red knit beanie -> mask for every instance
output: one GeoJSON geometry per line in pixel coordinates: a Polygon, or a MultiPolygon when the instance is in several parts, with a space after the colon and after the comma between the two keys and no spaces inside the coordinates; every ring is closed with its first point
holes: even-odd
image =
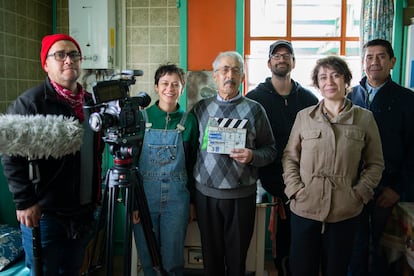
{"type": "Polygon", "coordinates": [[[81,55],[82,56],[81,50],[79,45],[76,41],[75,39],[68,35],[64,34],[55,34],[51,35],[46,35],[42,40],[42,45],[41,49],[40,56],[42,67],[43,69],[44,67],[47,56],[49,50],[55,42],[63,40],[67,40],[73,42],[81,55]]]}

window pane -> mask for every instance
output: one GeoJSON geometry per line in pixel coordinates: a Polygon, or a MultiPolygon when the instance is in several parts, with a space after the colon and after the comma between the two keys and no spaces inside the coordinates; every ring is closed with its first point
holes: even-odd
{"type": "Polygon", "coordinates": [[[276,41],[274,40],[252,40],[250,44],[250,48],[251,56],[255,56],[267,58],[269,54],[269,48],[272,43],[276,41]]]}
{"type": "Polygon", "coordinates": [[[352,74],[351,86],[353,86],[357,85],[362,77],[362,69],[361,58],[356,56],[349,56],[345,57],[344,57],[347,62],[352,74]]]}
{"type": "Polygon", "coordinates": [[[292,0],[292,36],[307,37],[336,37],[340,36],[341,20],[341,0],[333,0],[329,1],[321,0],[310,1],[306,0],[292,0]]]}
{"type": "Polygon", "coordinates": [[[263,82],[266,77],[270,77],[271,75],[270,71],[267,66],[268,57],[269,53],[269,46],[275,41],[251,41],[250,46],[251,54],[248,56],[246,56],[246,90],[247,92],[251,90],[256,87],[259,83],[263,82]]]}
{"type": "Polygon", "coordinates": [[[347,3],[347,20],[346,27],[347,25],[346,35],[349,36],[354,36],[359,37],[360,31],[360,23],[361,5],[362,5],[360,0],[348,0],[347,3]]]}
{"type": "Polygon", "coordinates": [[[339,49],[340,45],[339,41],[293,41],[292,44],[294,48],[296,56],[301,55],[330,55],[332,54],[337,55],[340,53],[339,49]]]}
{"type": "Polygon", "coordinates": [[[267,36],[286,36],[286,0],[250,0],[250,7],[251,9],[250,14],[251,22],[250,27],[251,37],[267,36]]]}
{"type": "Polygon", "coordinates": [[[347,43],[346,41],[346,45],[345,54],[347,56],[360,56],[360,42],[358,41],[348,41],[347,43]]]}
{"type": "Polygon", "coordinates": [[[358,41],[349,41],[351,42],[346,42],[346,55],[345,59],[346,59],[351,70],[352,74],[353,77],[351,81],[351,85],[353,86],[358,84],[363,74],[362,73],[362,63],[360,53],[361,53],[360,48],[360,42],[358,41]]]}
{"type": "Polygon", "coordinates": [[[250,91],[256,87],[257,85],[265,80],[265,78],[270,77],[271,75],[269,68],[267,67],[267,63],[268,59],[266,57],[262,57],[250,55],[245,57],[246,59],[246,73],[245,77],[246,87],[245,91],[247,92],[250,91]]]}

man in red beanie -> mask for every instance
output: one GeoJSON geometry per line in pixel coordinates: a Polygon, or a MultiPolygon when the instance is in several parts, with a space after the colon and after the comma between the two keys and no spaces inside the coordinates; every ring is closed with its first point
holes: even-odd
{"type": "MultiPolygon", "coordinates": [[[[32,270],[31,274],[38,263],[33,261],[34,257],[32,236],[32,228],[40,229],[41,248],[40,252],[43,263],[43,275],[79,275],[85,254],[86,246],[91,236],[94,225],[93,213],[100,194],[101,156],[104,144],[100,139],[100,133],[92,132],[88,126],[88,113],[82,106],[91,104],[92,99],[77,81],[81,73],[81,62],[82,58],[80,46],[73,38],[65,34],[54,34],[43,37],[40,56],[43,70],[47,73],[47,78],[43,83],[26,91],[15,100],[8,108],[8,113],[31,116],[38,115],[61,115],[68,118],[73,118],[83,124],[83,134],[82,147],[73,154],[67,154],[60,158],[47,157],[33,161],[21,156],[1,156],[5,175],[8,181],[9,189],[13,194],[17,218],[21,225],[23,245],[25,252],[26,265],[32,270]]],[[[62,144],[61,139],[72,139],[72,137],[58,137],[62,144]]]]}

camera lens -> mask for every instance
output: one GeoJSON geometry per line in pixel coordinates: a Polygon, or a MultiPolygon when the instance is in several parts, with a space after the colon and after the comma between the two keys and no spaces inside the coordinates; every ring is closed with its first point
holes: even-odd
{"type": "Polygon", "coordinates": [[[102,119],[100,114],[98,113],[92,113],[90,116],[89,120],[89,124],[92,130],[96,132],[99,132],[102,128],[102,119]]]}

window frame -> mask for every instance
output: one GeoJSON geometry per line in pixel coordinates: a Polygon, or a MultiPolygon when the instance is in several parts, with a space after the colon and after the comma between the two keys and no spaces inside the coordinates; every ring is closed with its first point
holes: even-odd
{"type": "MultiPolygon", "coordinates": [[[[322,41],[327,42],[334,42],[338,44],[339,48],[338,55],[344,57],[351,67],[351,71],[354,71],[351,86],[356,85],[362,75],[362,67],[356,70],[353,70],[356,62],[360,65],[360,56],[346,55],[346,47],[349,42],[356,43],[360,42],[360,36],[347,36],[347,6],[348,0],[341,0],[341,12],[340,10],[341,20],[340,25],[341,27],[339,36],[333,36],[329,37],[323,36],[292,36],[292,13],[293,5],[292,0],[286,0],[286,36],[256,36],[252,37],[250,31],[251,18],[250,17],[250,4],[251,0],[243,0],[245,5],[244,14],[245,21],[244,28],[244,53],[246,64],[246,74],[242,88],[242,92],[244,95],[260,83],[257,73],[250,75],[248,67],[252,67],[247,60],[252,57],[251,48],[251,42],[258,41],[274,41],[282,39],[290,41],[294,44],[298,42],[318,42],[322,41]],[[251,82],[252,79],[256,79],[256,81],[251,82]],[[355,64],[351,66],[350,62],[355,64]]],[[[308,89],[320,99],[322,98],[320,92],[310,82],[306,82],[297,75],[300,71],[299,66],[296,67],[293,78],[301,83],[304,87],[308,89]]],[[[301,56],[302,60],[306,55],[306,54],[301,56]]],[[[265,56],[264,59],[268,59],[265,56]]]]}
{"type": "Polygon", "coordinates": [[[359,37],[351,36],[346,36],[347,9],[347,0],[341,0],[341,29],[340,36],[334,37],[316,37],[310,36],[304,37],[292,36],[292,0],[286,0],[286,6],[287,4],[286,13],[286,36],[259,36],[252,37],[250,33],[250,25],[251,21],[250,14],[251,7],[250,4],[250,0],[245,0],[245,22],[244,51],[245,55],[251,55],[250,42],[256,40],[258,41],[263,40],[271,40],[275,41],[280,39],[284,39],[290,41],[332,41],[339,42],[340,46],[339,53],[341,56],[345,56],[346,42],[356,42],[360,41],[359,37]]]}

